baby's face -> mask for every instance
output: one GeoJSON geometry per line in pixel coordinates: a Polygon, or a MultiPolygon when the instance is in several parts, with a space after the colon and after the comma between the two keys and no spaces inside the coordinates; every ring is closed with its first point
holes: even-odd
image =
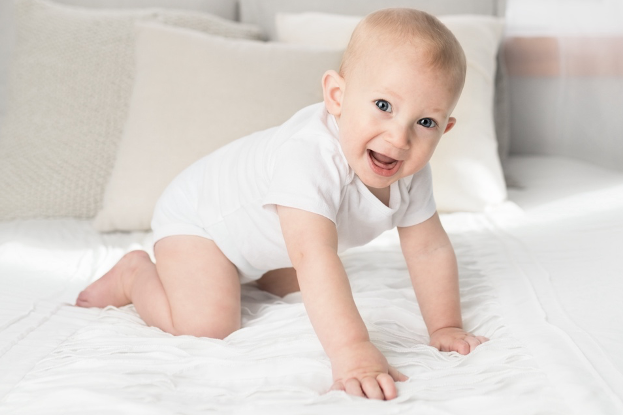
{"type": "Polygon", "coordinates": [[[385,53],[376,60],[361,62],[342,79],[343,87],[338,110],[330,111],[335,115],[339,128],[340,144],[349,164],[364,184],[371,188],[384,188],[401,178],[411,175],[423,168],[430,159],[442,135],[454,125],[456,119],[449,117],[458,99],[458,92],[451,84],[450,77],[443,71],[433,69],[423,63],[418,54],[406,52],[405,48],[398,48],[394,51],[385,53]]]}

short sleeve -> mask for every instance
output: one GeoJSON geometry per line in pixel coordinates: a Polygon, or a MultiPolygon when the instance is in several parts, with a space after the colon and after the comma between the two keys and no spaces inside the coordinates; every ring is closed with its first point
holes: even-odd
{"type": "Polygon", "coordinates": [[[397,224],[400,227],[406,227],[418,224],[425,221],[433,216],[436,211],[436,206],[433,193],[432,176],[430,165],[428,163],[424,168],[414,174],[406,184],[409,200],[407,208],[403,217],[397,224]]]}
{"type": "Polygon", "coordinates": [[[336,223],[337,214],[341,200],[341,192],[348,169],[345,160],[339,150],[339,144],[333,137],[319,136],[287,139],[277,150],[270,174],[268,190],[262,201],[262,207],[276,212],[275,206],[280,205],[300,209],[321,215],[336,223]]]}

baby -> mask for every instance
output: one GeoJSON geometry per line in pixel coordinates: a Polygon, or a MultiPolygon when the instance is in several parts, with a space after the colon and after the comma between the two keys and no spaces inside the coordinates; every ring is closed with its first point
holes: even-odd
{"type": "Polygon", "coordinates": [[[464,54],[456,38],[434,17],[414,9],[386,9],[368,15],[355,29],[338,72],[327,70],[322,79],[324,102],[304,108],[280,126],[244,137],[199,160],[180,174],[163,193],[155,209],[153,220],[155,265],[145,251],[128,252],[110,271],[79,294],[76,304],[83,307],[123,306],[132,302],[145,323],[171,333],[223,339],[241,327],[240,284],[257,280],[259,287],[279,295],[299,290],[314,329],[331,362],[335,389],[374,399],[394,399],[397,395],[395,382],[408,379],[389,364],[372,342],[354,302],[345,270],[337,253],[367,243],[386,230],[398,227],[402,250],[431,341],[437,349],[467,354],[487,339],[463,331],[455,253],[436,213],[429,161],[442,135],[451,129],[456,121],[451,115],[463,87],[466,67],[464,54]]]}

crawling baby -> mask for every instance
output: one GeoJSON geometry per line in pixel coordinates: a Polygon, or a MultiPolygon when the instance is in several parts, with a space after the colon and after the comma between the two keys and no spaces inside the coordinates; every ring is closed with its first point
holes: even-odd
{"type": "Polygon", "coordinates": [[[457,265],[454,251],[436,213],[429,162],[441,137],[457,123],[451,115],[463,88],[466,66],[464,54],[454,35],[432,15],[412,9],[385,9],[366,16],[354,31],[338,72],[329,69],[322,78],[324,101],[302,109],[282,125],[241,138],[200,159],[177,176],[158,201],[152,221],[155,264],[143,250],[127,253],[111,270],[80,293],[76,305],[86,307],[122,306],[132,302],[145,322],[172,334],[224,338],[241,327],[240,284],[256,280],[261,288],[280,295],[299,289],[312,325],[332,364],[333,388],[373,399],[394,399],[397,395],[395,383],[408,378],[392,367],[371,340],[355,304],[345,270],[337,253],[367,243],[388,229],[397,228],[413,286],[433,345],[440,350],[467,354],[488,339],[463,331],[460,309],[457,265]]]}

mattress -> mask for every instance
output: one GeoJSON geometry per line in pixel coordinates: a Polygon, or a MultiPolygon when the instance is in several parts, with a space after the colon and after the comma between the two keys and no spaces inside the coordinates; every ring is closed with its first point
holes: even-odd
{"type": "Polygon", "coordinates": [[[332,384],[330,365],[306,315],[299,292],[279,298],[248,284],[242,289],[243,327],[223,340],[170,335],[143,323],[132,306],[85,309],[73,306],[77,293],[108,270],[127,251],[139,248],[151,251],[150,233],[97,234],[87,220],[41,220],[0,222],[0,413],[197,413],[409,413],[552,414],[585,413],[622,414],[622,174],[571,160],[551,157],[512,157],[508,164],[510,201],[482,213],[444,213],[441,218],[457,252],[465,329],[492,339],[467,356],[439,351],[428,345],[429,338],[412,289],[395,230],[389,231],[365,246],[341,254],[352,287],[355,300],[375,344],[391,363],[411,379],[398,384],[398,399],[378,402],[327,391],[332,384]]]}

